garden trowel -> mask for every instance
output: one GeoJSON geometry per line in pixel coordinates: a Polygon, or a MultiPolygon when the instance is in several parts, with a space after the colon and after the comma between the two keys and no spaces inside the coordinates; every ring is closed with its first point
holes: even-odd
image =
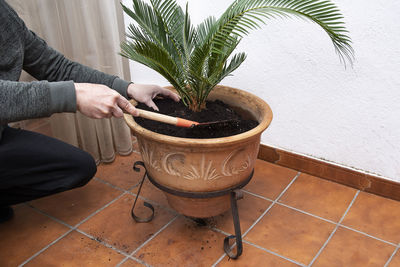
{"type": "Polygon", "coordinates": [[[195,121],[187,120],[182,118],[170,116],[136,108],[139,112],[139,117],[161,122],[173,125],[180,127],[196,129],[218,130],[219,129],[234,128],[238,127],[240,121],[231,119],[232,120],[226,120],[210,122],[200,123],[195,121]]]}

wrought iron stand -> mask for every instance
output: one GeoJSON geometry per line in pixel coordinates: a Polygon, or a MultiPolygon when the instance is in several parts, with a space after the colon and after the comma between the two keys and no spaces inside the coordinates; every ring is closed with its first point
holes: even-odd
{"type": "MultiPolygon", "coordinates": [[[[238,185],[234,187],[223,190],[210,192],[189,192],[179,191],[163,186],[158,183],[150,176],[148,174],[144,164],[142,161],[135,161],[133,168],[135,172],[140,172],[139,166],[142,166],[145,170],[145,171],[139,185],[139,187],[133,206],[131,210],[131,215],[133,219],[137,222],[149,222],[153,219],[154,215],[154,208],[149,202],[144,202],[144,206],[150,209],[152,213],[149,217],[145,218],[141,218],[135,215],[134,210],[138,198],[145,179],[147,176],[150,182],[161,190],[171,194],[183,197],[192,198],[210,198],[230,194],[231,209],[232,213],[235,235],[232,235],[225,238],[223,246],[225,252],[229,257],[233,259],[237,259],[241,255],[243,250],[239,216],[238,212],[237,201],[243,198],[243,194],[240,188],[244,187],[251,179],[253,175],[254,170],[250,175],[245,181],[238,185]],[[237,247],[236,254],[233,252],[229,243],[230,239],[235,239],[236,245],[237,247]]],[[[197,222],[197,219],[194,220],[197,222]]]]}

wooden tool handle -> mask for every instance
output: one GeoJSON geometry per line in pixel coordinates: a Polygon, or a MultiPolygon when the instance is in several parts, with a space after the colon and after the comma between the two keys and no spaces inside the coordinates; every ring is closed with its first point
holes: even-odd
{"type": "Polygon", "coordinates": [[[136,108],[139,112],[139,117],[161,122],[173,125],[180,127],[185,127],[189,128],[193,125],[197,125],[199,123],[197,122],[188,120],[157,113],[144,110],[136,108]]]}

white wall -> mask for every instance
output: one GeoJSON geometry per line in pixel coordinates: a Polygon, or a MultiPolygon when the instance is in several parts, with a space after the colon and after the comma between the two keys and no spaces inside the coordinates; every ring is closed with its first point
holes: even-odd
{"type": "MultiPolygon", "coordinates": [[[[274,120],[262,137],[262,143],[276,147],[330,161],[345,166],[381,175],[386,178],[400,182],[400,24],[398,18],[400,2],[395,0],[379,1],[354,0],[350,1],[335,0],[344,15],[356,54],[356,60],[353,67],[344,68],[340,62],[328,37],[317,25],[298,19],[283,19],[271,20],[260,30],[253,32],[243,40],[237,51],[245,51],[248,55],[247,59],[232,77],[225,79],[222,84],[247,90],[259,96],[269,103],[274,113],[274,120]]],[[[208,15],[219,16],[232,0],[189,0],[189,8],[192,15],[192,21],[197,24],[208,15]]],[[[132,80],[138,83],[155,83],[166,85],[166,81],[154,72],[135,63],[131,63],[132,80]]],[[[187,1],[177,0],[183,5],[187,1]]],[[[129,0],[123,2],[129,5],[129,0]]]]}

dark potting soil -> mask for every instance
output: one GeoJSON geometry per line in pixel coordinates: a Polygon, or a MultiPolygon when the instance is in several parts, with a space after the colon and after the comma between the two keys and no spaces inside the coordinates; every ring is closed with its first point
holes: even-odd
{"type": "MultiPolygon", "coordinates": [[[[202,123],[203,122],[209,122],[229,120],[235,120],[231,122],[215,125],[209,127],[197,126],[190,128],[184,128],[146,119],[135,116],[135,120],[138,124],[147,129],[158,133],[176,137],[191,138],[214,138],[230,136],[245,132],[257,126],[258,122],[254,120],[243,118],[229,106],[221,101],[220,100],[206,102],[206,108],[199,112],[193,112],[181,102],[178,103],[170,99],[165,98],[157,98],[153,100],[159,109],[159,113],[171,116],[178,117],[202,123]]],[[[137,107],[141,109],[157,112],[140,102],[137,107]]]]}

